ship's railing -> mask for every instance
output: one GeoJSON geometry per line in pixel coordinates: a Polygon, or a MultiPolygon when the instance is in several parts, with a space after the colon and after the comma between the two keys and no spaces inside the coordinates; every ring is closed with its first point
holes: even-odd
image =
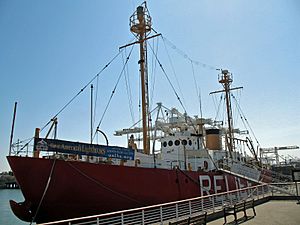
{"type": "Polygon", "coordinates": [[[283,196],[287,195],[292,196],[297,196],[297,189],[295,188],[298,188],[298,193],[300,193],[300,189],[299,191],[300,186],[300,182],[297,182],[298,185],[296,186],[295,182],[286,182],[284,183],[273,183],[270,185],[273,190],[273,194],[277,196],[283,196]]]}
{"type": "Polygon", "coordinates": [[[79,225],[95,224],[100,225],[119,225],[128,224],[132,225],[137,224],[141,225],[150,224],[167,224],[169,221],[176,220],[181,217],[188,217],[205,211],[209,213],[217,212],[223,209],[224,205],[231,205],[242,200],[249,199],[255,199],[255,200],[272,195],[272,190],[268,184],[264,184],[246,188],[210,195],[199,197],[178,201],[156,205],[120,211],[91,216],[46,223],[48,225],[60,224],[79,225]]]}

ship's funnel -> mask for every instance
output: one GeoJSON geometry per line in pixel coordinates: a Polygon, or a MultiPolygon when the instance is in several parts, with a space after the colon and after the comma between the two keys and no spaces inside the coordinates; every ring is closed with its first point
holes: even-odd
{"type": "Polygon", "coordinates": [[[220,150],[221,148],[221,140],[220,131],[221,130],[213,128],[215,129],[207,129],[206,132],[206,145],[207,149],[214,150],[220,150]]]}

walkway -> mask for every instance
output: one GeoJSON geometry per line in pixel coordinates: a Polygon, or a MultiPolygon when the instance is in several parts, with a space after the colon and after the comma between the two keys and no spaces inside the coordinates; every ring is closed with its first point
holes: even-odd
{"type": "MultiPolygon", "coordinates": [[[[296,205],[296,201],[272,200],[257,206],[255,208],[257,215],[256,217],[253,217],[246,221],[239,220],[239,224],[246,225],[300,225],[300,205],[296,205]]],[[[221,218],[214,221],[208,223],[208,225],[224,225],[224,218],[221,218]]],[[[234,221],[234,216],[228,216],[227,219],[228,222],[227,225],[234,225],[233,219],[234,221]]],[[[248,209],[247,214],[251,216],[253,215],[252,209],[248,209]]],[[[239,213],[239,216],[243,216],[243,213],[239,213]]]]}

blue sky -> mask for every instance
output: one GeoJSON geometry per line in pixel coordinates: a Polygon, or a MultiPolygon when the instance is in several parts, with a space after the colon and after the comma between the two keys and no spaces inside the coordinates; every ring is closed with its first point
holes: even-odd
{"type": "MultiPolygon", "coordinates": [[[[153,28],[162,34],[169,40],[195,60],[220,68],[228,69],[233,73],[235,86],[244,86],[241,96],[241,106],[257,137],[263,147],[289,145],[300,145],[299,137],[300,131],[300,99],[298,67],[300,60],[300,3],[296,0],[252,1],[222,0],[175,0],[152,1],[147,2],[153,21],[153,28]]],[[[118,48],[134,38],[129,29],[129,17],[142,1],[130,0],[91,1],[67,0],[63,1],[1,0],[0,5],[0,80],[0,171],[9,169],[5,157],[8,153],[9,141],[14,101],[18,102],[17,118],[15,129],[15,140],[22,140],[33,136],[35,127],[42,127],[71,98],[118,52],[118,48]]],[[[191,64],[181,55],[168,46],[178,81],[176,80],[166,54],[161,38],[158,43],[159,47],[159,56],[176,88],[179,92],[178,82],[188,114],[193,115],[199,114],[192,74],[191,64]]],[[[89,141],[89,90],[87,89],[59,117],[58,138],[80,141],[89,141]]],[[[126,141],[112,136],[114,131],[131,125],[131,121],[125,82],[122,78],[101,127],[109,137],[110,143],[126,145],[126,141]]],[[[209,92],[220,89],[218,82],[218,72],[209,68],[195,65],[195,74],[198,84],[201,88],[203,116],[214,118],[215,108],[209,92]]],[[[99,99],[96,120],[98,122],[122,67],[122,59],[118,58],[99,78],[99,99]]],[[[153,103],[161,101],[168,107],[175,106],[181,108],[160,70],[156,68],[157,76],[153,103]]],[[[132,93],[134,97],[138,93],[137,52],[136,46],[129,65],[132,93]]],[[[137,112],[138,98],[133,97],[133,107],[137,112]]],[[[286,151],[279,154],[294,154],[300,157],[298,151],[286,151]]],[[[138,119],[138,111],[134,116],[138,119]]]]}

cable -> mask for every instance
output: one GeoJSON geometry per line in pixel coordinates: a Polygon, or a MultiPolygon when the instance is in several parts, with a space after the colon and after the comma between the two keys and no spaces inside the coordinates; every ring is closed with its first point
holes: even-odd
{"type": "Polygon", "coordinates": [[[49,122],[44,125],[41,129],[41,131],[51,123],[53,119],[57,117],[63,110],[73,102],[75,98],[83,92],[96,78],[110,65],[120,54],[123,50],[121,50],[110,60],[108,64],[107,64],[92,78],[78,93],[66,104],[55,114],[49,122]]]}
{"type": "MultiPolygon", "coordinates": [[[[135,118],[134,116],[133,107],[131,91],[131,87],[129,79],[128,64],[126,64],[126,69],[124,71],[124,77],[126,89],[128,100],[130,113],[132,121],[133,124],[134,122],[134,118],[135,118]]],[[[125,64],[123,54],[122,55],[123,67],[125,64]]],[[[126,48],[125,50],[125,55],[126,53],[126,48]]]]}
{"type": "MultiPolygon", "coordinates": [[[[103,113],[101,118],[98,124],[97,128],[98,130],[103,120],[109,106],[113,96],[119,83],[120,79],[123,74],[130,57],[134,46],[132,46],[131,50],[128,56],[127,56],[125,64],[124,64],[122,69],[120,73],[116,83],[110,97],[106,106],[103,113]]],[[[92,139],[94,139],[96,134],[97,134],[97,131],[96,131],[92,139]]]]}
{"type": "Polygon", "coordinates": [[[100,186],[105,189],[117,195],[121,196],[121,197],[136,203],[141,204],[141,202],[123,194],[113,190],[113,189],[110,188],[104,185],[104,184],[97,180],[89,176],[79,169],[73,165],[69,162],[68,161],[68,165],[71,167],[83,176],[90,180],[91,181],[95,183],[99,186],[100,186]]]}
{"type": "Polygon", "coordinates": [[[176,82],[178,86],[179,91],[182,97],[183,102],[185,103],[185,101],[183,97],[183,94],[181,90],[178,78],[176,73],[175,70],[174,66],[169,53],[167,49],[165,41],[163,41],[166,53],[167,53],[168,59],[171,66],[172,71],[174,75],[176,82]]]}
{"type": "Polygon", "coordinates": [[[194,60],[190,57],[189,58],[188,54],[176,47],[176,45],[174,44],[169,40],[165,37],[161,35],[162,39],[173,49],[180,55],[184,58],[190,61],[194,64],[198,66],[200,65],[201,66],[204,68],[207,68],[213,70],[218,70],[220,69],[215,66],[211,65],[198,61],[194,60]]]}
{"type": "Polygon", "coordinates": [[[203,114],[202,113],[202,105],[201,94],[201,90],[198,85],[195,75],[194,67],[192,61],[189,62],[191,62],[192,72],[193,77],[195,85],[195,87],[197,95],[199,102],[200,117],[202,118],[203,114]]]}
{"type": "Polygon", "coordinates": [[[33,218],[30,224],[32,224],[35,220],[41,206],[43,200],[49,187],[51,180],[54,169],[56,163],[56,159],[54,159],[51,169],[48,179],[47,183],[42,196],[37,208],[37,209],[33,218]]]}
{"type": "Polygon", "coordinates": [[[242,119],[244,119],[248,126],[252,134],[255,139],[257,144],[260,145],[259,142],[256,137],[253,130],[250,125],[241,108],[236,99],[234,95],[232,95],[232,96],[236,103],[238,111],[240,112],[241,118],[242,119]]]}
{"type": "MultiPolygon", "coordinates": [[[[50,120],[42,127],[40,131],[43,131],[53,120],[55,118],[62,112],[64,111],[64,109],[68,107],[75,99],[77,97],[100,75],[114,60],[118,57],[123,50],[121,50],[97,73],[81,90],[65,104],[50,120]]],[[[34,138],[35,137],[31,137],[27,143],[20,149],[20,151],[24,149],[34,138]]]]}
{"type": "Polygon", "coordinates": [[[150,47],[151,49],[153,53],[154,54],[157,61],[162,71],[171,87],[178,100],[180,104],[184,110],[184,112],[186,112],[185,105],[184,107],[183,103],[180,98],[177,92],[176,91],[174,86],[168,76],[160,61],[157,56],[154,52],[152,48],[151,47],[150,45],[150,47]]]}

